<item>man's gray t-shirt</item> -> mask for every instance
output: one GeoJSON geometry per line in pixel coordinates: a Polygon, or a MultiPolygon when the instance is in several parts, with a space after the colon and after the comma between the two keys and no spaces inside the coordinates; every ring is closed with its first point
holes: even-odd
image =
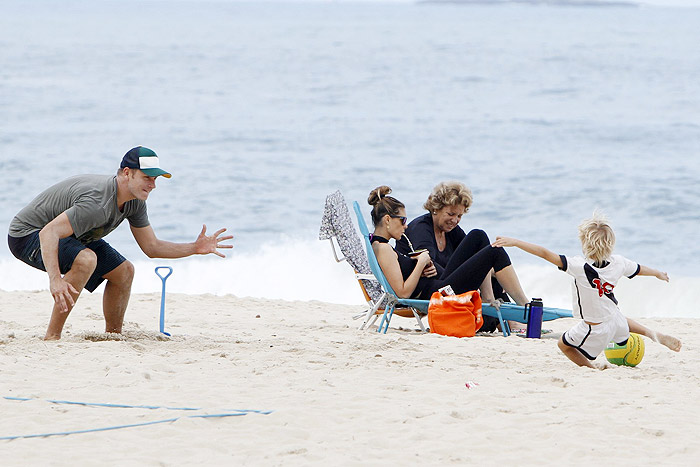
{"type": "Polygon", "coordinates": [[[102,238],[115,229],[124,219],[128,219],[131,226],[138,228],[149,226],[145,201],[136,199],[126,202],[121,212],[117,204],[117,185],[116,176],[94,175],[79,175],[67,179],[49,188],[40,194],[15,216],[10,225],[9,235],[13,237],[23,237],[41,229],[62,213],[65,212],[74,231],[74,235],[81,243],[86,244],[102,238]]]}

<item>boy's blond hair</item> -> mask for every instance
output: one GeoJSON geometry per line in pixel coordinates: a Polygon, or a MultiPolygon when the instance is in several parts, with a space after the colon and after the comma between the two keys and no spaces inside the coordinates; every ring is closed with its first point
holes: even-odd
{"type": "Polygon", "coordinates": [[[609,259],[612,254],[615,243],[615,235],[607,219],[602,213],[595,211],[592,217],[583,221],[578,227],[579,237],[585,257],[599,264],[609,259]]]}

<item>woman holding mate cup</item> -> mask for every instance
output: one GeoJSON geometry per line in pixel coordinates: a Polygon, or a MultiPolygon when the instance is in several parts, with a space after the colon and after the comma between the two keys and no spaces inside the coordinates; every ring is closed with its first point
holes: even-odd
{"type": "Polygon", "coordinates": [[[394,197],[389,196],[391,189],[386,186],[380,186],[369,193],[368,202],[372,207],[372,220],[375,228],[370,240],[379,264],[389,283],[398,296],[402,298],[429,299],[432,293],[449,284],[457,294],[473,290],[480,289],[484,302],[497,304],[491,287],[490,276],[492,269],[499,281],[519,305],[525,305],[528,301],[508,256],[503,248],[495,248],[488,244],[477,251],[473,251],[475,243],[469,235],[452,253],[446,267],[438,266],[433,260],[429,251],[420,252],[412,257],[389,246],[389,239],[401,240],[407,228],[405,205],[394,197]]]}

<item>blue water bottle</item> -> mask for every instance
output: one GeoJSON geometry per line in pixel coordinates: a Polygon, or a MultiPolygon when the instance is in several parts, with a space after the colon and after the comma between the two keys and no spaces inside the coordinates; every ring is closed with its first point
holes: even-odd
{"type": "Polygon", "coordinates": [[[530,303],[526,304],[527,320],[526,338],[541,338],[541,332],[543,316],[543,303],[541,298],[533,298],[530,303]]]}

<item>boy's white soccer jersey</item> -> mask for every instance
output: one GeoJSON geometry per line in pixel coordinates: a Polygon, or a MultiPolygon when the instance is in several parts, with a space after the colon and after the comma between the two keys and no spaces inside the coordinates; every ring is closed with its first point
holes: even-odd
{"type": "Polygon", "coordinates": [[[624,276],[632,278],[640,272],[640,265],[620,255],[612,255],[608,262],[604,263],[602,267],[597,267],[590,261],[580,256],[570,257],[560,255],[563,265],[562,270],[573,276],[574,280],[572,289],[573,295],[573,315],[591,323],[601,323],[610,318],[614,311],[618,311],[617,300],[614,295],[613,290],[620,278],[624,276]]]}

